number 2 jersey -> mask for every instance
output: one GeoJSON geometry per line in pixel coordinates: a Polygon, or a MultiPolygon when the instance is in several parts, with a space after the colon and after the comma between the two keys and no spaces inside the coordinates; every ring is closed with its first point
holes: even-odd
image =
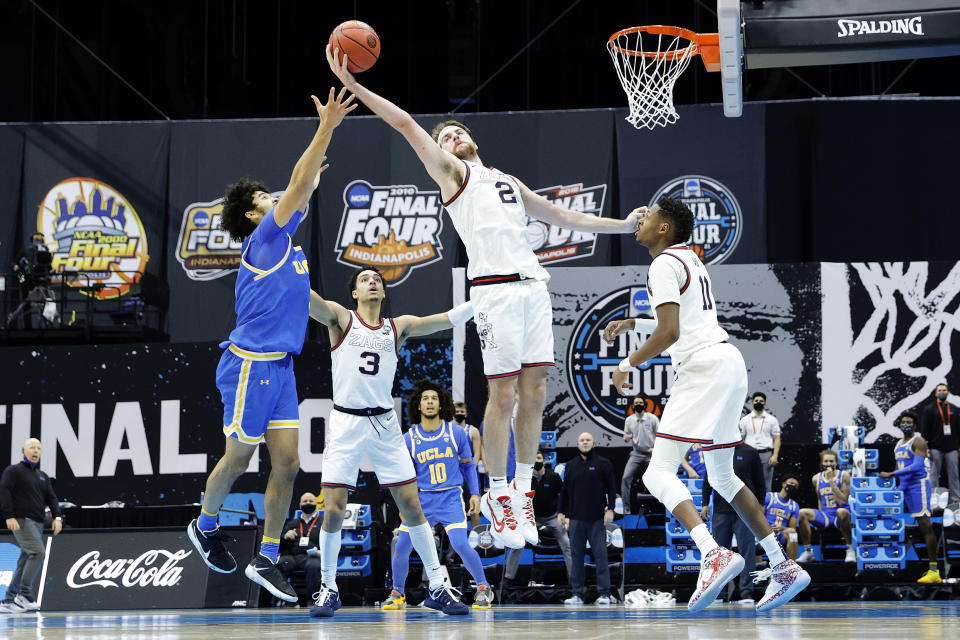
{"type": "Polygon", "coordinates": [[[647,287],[651,303],[655,316],[659,306],[665,303],[675,303],[679,305],[679,339],[667,350],[675,367],[688,359],[691,354],[703,348],[726,341],[728,337],[727,332],[719,326],[710,277],[704,265],[688,246],[680,244],[668,247],[654,258],[648,270],[647,287]]]}
{"type": "Polygon", "coordinates": [[[351,409],[381,408],[388,409],[395,405],[391,394],[398,361],[399,337],[392,318],[381,318],[378,326],[366,325],[356,311],[351,311],[350,321],[340,341],[331,348],[333,397],[334,405],[351,409]]]}
{"type": "Polygon", "coordinates": [[[476,473],[472,460],[473,456],[470,439],[465,430],[444,421],[439,429],[432,431],[426,431],[418,424],[413,425],[404,435],[406,445],[412,457],[417,476],[418,490],[433,492],[461,488],[467,475],[466,480],[472,494],[478,494],[476,473]]]}

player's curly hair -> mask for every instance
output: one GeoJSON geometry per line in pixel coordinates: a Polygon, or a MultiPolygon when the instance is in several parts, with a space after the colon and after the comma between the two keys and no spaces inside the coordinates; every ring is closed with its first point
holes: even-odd
{"type": "Polygon", "coordinates": [[[245,214],[254,208],[253,196],[256,191],[270,192],[264,183],[244,177],[237,182],[228,186],[225,192],[222,211],[221,229],[228,232],[233,240],[242,241],[253,232],[256,226],[245,214]]]}
{"type": "Polygon", "coordinates": [[[906,417],[912,419],[915,427],[919,425],[919,418],[917,413],[911,410],[904,410],[898,417],[897,421],[898,425],[902,418],[906,417]]]}
{"type": "Polygon", "coordinates": [[[457,120],[449,119],[451,120],[446,120],[436,125],[431,132],[431,136],[435,142],[439,143],[438,137],[444,128],[451,126],[456,126],[461,128],[469,134],[473,140],[473,134],[469,127],[457,120]]]}
{"type": "Polygon", "coordinates": [[[451,393],[432,380],[426,379],[420,379],[415,382],[407,400],[407,413],[409,424],[419,424],[422,418],[420,408],[421,397],[424,391],[432,390],[437,392],[440,400],[439,416],[442,420],[449,421],[453,419],[454,411],[453,402],[451,393]]]}
{"type": "Polygon", "coordinates": [[[674,230],[673,243],[683,243],[688,241],[692,233],[694,226],[694,216],[692,212],[681,200],[667,197],[662,197],[657,202],[659,209],[659,214],[669,222],[674,230]]]}

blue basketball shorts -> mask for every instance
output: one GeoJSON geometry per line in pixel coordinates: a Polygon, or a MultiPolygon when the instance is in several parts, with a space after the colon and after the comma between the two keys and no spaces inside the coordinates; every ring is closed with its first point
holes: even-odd
{"type": "Polygon", "coordinates": [[[815,511],[816,517],[811,523],[812,526],[819,528],[838,527],[837,510],[823,510],[817,509],[815,511]]]}
{"type": "MultiPolygon", "coordinates": [[[[441,523],[447,531],[457,528],[467,529],[467,520],[462,495],[462,490],[459,486],[440,491],[419,491],[419,497],[424,514],[431,527],[441,523]]],[[[409,531],[404,523],[400,528],[401,531],[409,531]]]]}
{"type": "Polygon", "coordinates": [[[905,512],[914,517],[930,516],[930,510],[931,488],[929,479],[925,477],[920,480],[902,483],[901,487],[904,497],[905,512]]]}
{"type": "Polygon", "coordinates": [[[232,344],[222,355],[217,370],[216,383],[221,395],[223,406],[223,431],[226,436],[235,438],[246,444],[256,445],[264,440],[264,435],[268,429],[295,429],[299,427],[299,411],[292,357],[286,354],[276,359],[257,359],[252,352],[234,349],[232,344]]]}

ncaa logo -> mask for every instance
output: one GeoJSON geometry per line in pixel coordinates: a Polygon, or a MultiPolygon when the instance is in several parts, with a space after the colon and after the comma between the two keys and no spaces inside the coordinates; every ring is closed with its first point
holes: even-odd
{"type": "Polygon", "coordinates": [[[567,370],[569,388],[579,407],[603,429],[611,434],[622,435],[624,422],[632,402],[630,396],[640,394],[648,398],[646,410],[660,416],[668,398],[673,382],[673,370],[670,358],[665,354],[652,358],[630,374],[627,381],[634,385],[627,397],[620,396],[615,389],[612,378],[620,361],[641,345],[650,335],[628,331],[618,336],[612,345],[602,339],[603,330],[609,322],[650,314],[649,294],[645,286],[620,288],[605,295],[585,310],[576,323],[568,345],[567,370]]]}
{"type": "Polygon", "coordinates": [[[676,178],[661,186],[655,193],[648,206],[652,206],[662,197],[679,198],[694,213],[695,225],[689,244],[704,264],[720,264],[736,249],[742,233],[742,212],[739,204],[728,188],[718,181],[702,175],[690,175],[676,178]]]}

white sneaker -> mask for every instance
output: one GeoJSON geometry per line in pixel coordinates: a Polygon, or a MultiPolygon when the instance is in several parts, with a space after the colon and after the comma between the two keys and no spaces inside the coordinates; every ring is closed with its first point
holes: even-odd
{"type": "Polygon", "coordinates": [[[814,560],[814,554],[812,550],[804,550],[796,560],[797,563],[806,563],[814,560]]]}
{"type": "Polygon", "coordinates": [[[599,606],[609,606],[611,603],[611,597],[605,594],[601,594],[594,602],[594,605],[599,606]]]}
{"type": "Polygon", "coordinates": [[[844,561],[846,563],[853,563],[857,562],[856,552],[852,546],[848,546],[846,550],[844,561]]]}
{"type": "Polygon", "coordinates": [[[509,495],[494,499],[488,490],[481,499],[481,513],[491,524],[489,531],[495,540],[499,540],[504,547],[522,549],[525,545],[525,538],[518,528],[511,502],[509,495]]]}
{"type": "Polygon", "coordinates": [[[705,555],[702,560],[696,589],[688,602],[688,611],[695,612],[702,610],[711,604],[725,585],[742,572],[744,565],[744,559],[738,554],[722,547],[717,547],[705,555]]]}
{"type": "Polygon", "coordinates": [[[794,561],[788,559],[774,567],[752,573],[754,583],[759,583],[769,578],[770,581],[763,596],[756,607],[756,612],[763,612],[777,607],[790,601],[810,583],[810,575],[794,561]]]}
{"type": "Polygon", "coordinates": [[[535,495],[534,491],[523,493],[519,492],[516,488],[516,483],[515,479],[510,488],[511,504],[512,508],[517,520],[518,529],[526,542],[532,545],[539,545],[539,536],[536,524],[532,500],[535,495]]]}
{"type": "Polygon", "coordinates": [[[13,613],[24,613],[26,610],[12,600],[10,601],[0,602],[0,612],[13,613]]]}
{"type": "Polygon", "coordinates": [[[18,594],[14,599],[14,603],[26,611],[35,611],[39,610],[39,605],[34,601],[32,601],[23,596],[18,594]]]}
{"type": "Polygon", "coordinates": [[[584,603],[582,599],[579,595],[575,594],[569,598],[564,600],[563,604],[567,606],[582,606],[584,603]]]}

